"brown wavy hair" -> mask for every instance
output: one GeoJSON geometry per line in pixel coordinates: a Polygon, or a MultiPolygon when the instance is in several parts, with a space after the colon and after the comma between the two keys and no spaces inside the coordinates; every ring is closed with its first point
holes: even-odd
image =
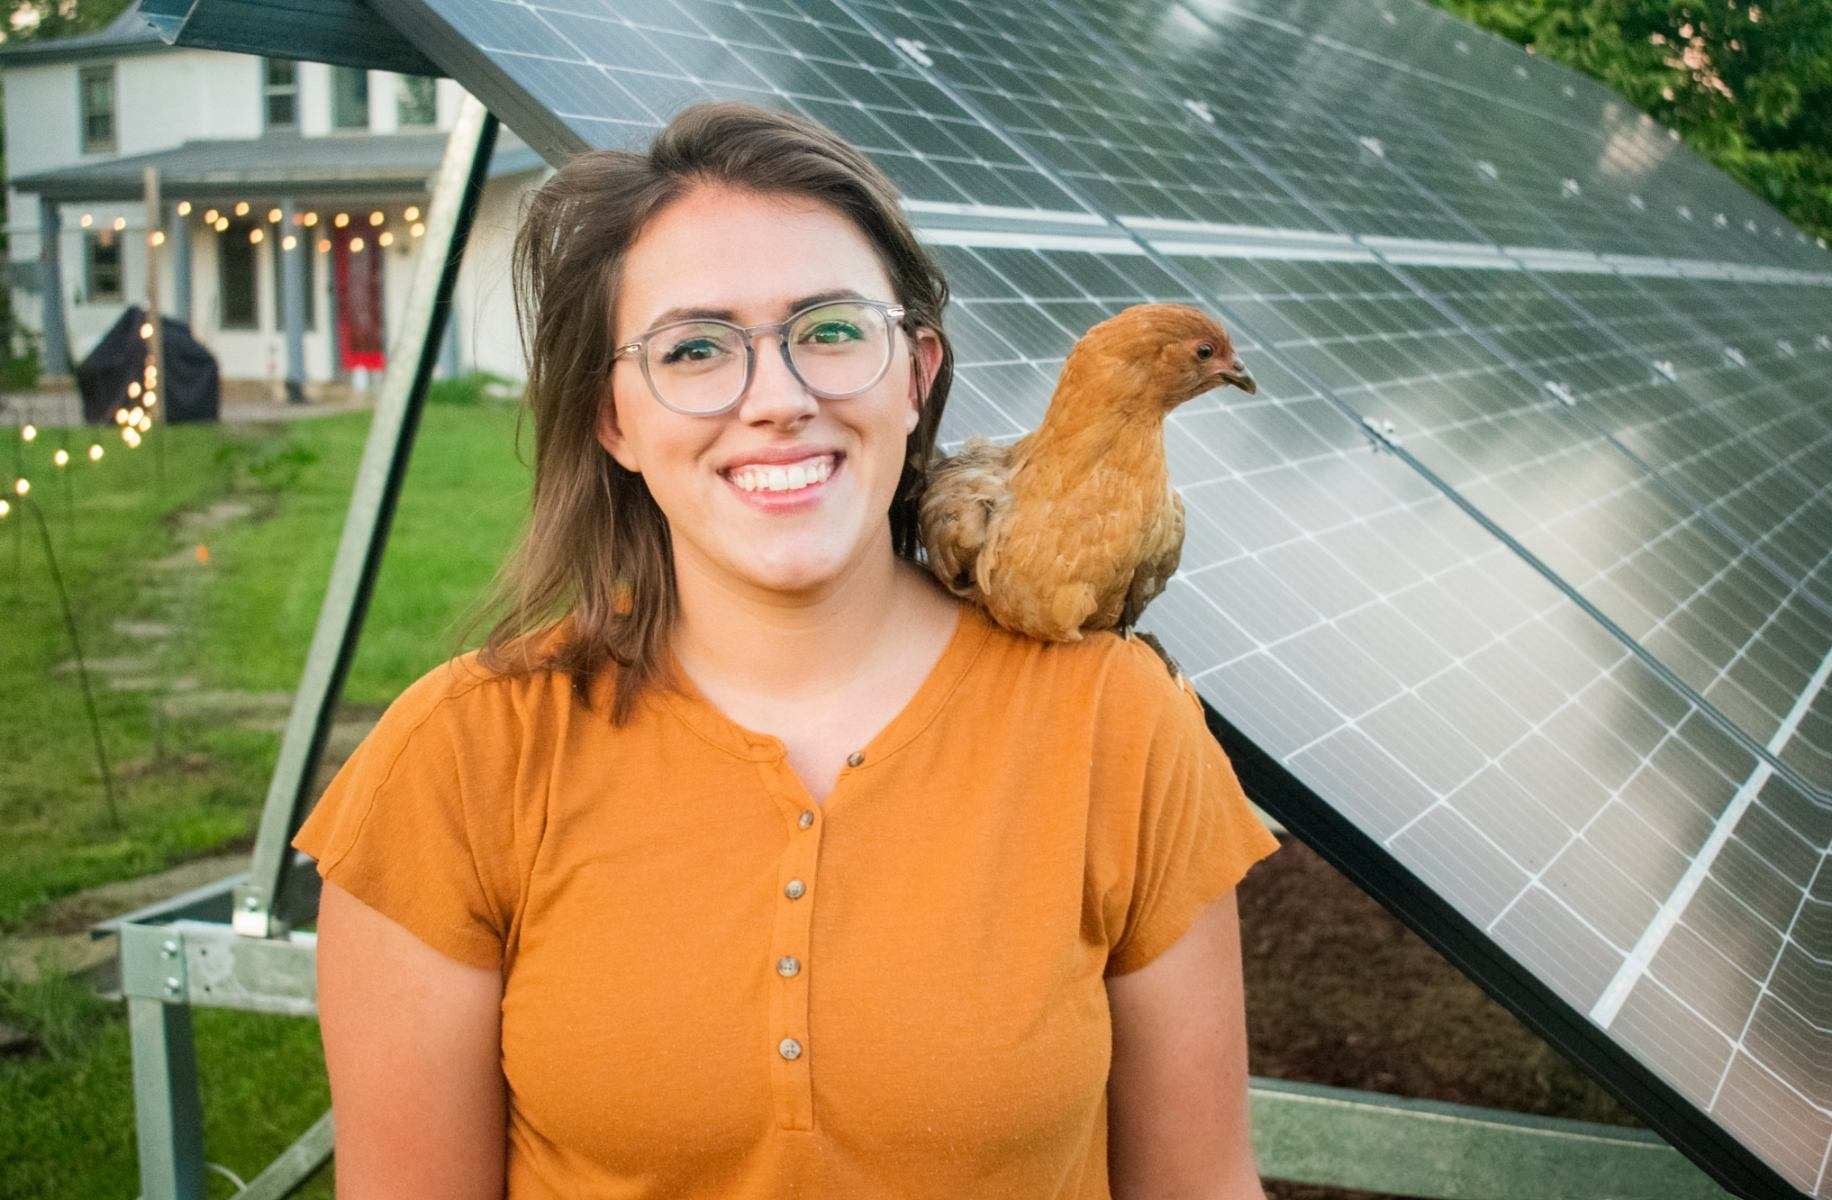
{"type": "Polygon", "coordinates": [[[803,117],[737,102],[706,102],[681,109],[644,152],[597,150],[576,155],[525,200],[511,260],[518,332],[527,369],[525,397],[534,428],[533,501],[518,544],[500,567],[465,631],[492,612],[501,613],[477,655],[481,667],[508,675],[563,670],[576,696],[589,707],[593,682],[610,662],[617,665],[611,723],[623,725],[644,688],[661,681],[678,607],[668,524],[641,476],[618,465],[595,437],[595,424],[613,362],[612,315],[625,256],[650,219],[696,186],[711,183],[823,201],[850,217],[875,249],[905,312],[904,328],[936,331],[942,360],[907,441],[905,462],[888,516],[895,554],[918,562],[917,509],[953,374],[953,354],[942,327],[947,281],[904,217],[895,185],[863,153],[823,125],[803,117]]]}

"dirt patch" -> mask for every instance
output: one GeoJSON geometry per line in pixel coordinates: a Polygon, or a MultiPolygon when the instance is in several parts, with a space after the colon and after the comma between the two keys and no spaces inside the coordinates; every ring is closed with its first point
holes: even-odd
{"type": "MultiPolygon", "coordinates": [[[[1251,1070],[1259,1075],[1625,1126],[1639,1124],[1626,1109],[1446,962],[1441,956],[1302,843],[1282,837],[1283,849],[1252,870],[1239,887],[1251,1070]]],[[[1345,1200],[1368,1193],[1284,1184],[1267,1184],[1273,1200],[1345,1200]]]]}

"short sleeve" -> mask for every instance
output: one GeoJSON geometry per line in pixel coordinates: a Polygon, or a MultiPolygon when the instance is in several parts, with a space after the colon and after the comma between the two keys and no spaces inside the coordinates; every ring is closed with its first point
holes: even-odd
{"type": "Polygon", "coordinates": [[[476,966],[501,967],[508,914],[498,870],[510,857],[497,821],[475,810],[494,798],[475,795],[480,777],[487,778],[467,727],[477,714],[456,715],[444,668],[435,668],[399,695],[335,775],[291,843],[317,860],[317,871],[448,957],[476,966]]]}
{"type": "Polygon", "coordinates": [[[1141,762],[1119,777],[1140,782],[1135,809],[1137,822],[1125,822],[1115,848],[1130,857],[1114,875],[1131,886],[1114,900],[1125,907],[1118,935],[1109,949],[1107,977],[1139,970],[1172,945],[1189,929],[1203,908],[1236,885],[1250,867],[1276,850],[1279,844],[1255,813],[1227,756],[1207,726],[1199,697],[1181,674],[1173,679],[1150,649],[1140,642],[1129,642],[1121,654],[1130,661],[1120,691],[1141,691],[1134,701],[1146,716],[1133,727],[1142,734],[1141,762]]]}

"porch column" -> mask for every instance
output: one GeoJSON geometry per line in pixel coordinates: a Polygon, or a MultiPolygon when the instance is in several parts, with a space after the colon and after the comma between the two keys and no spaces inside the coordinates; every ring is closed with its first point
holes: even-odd
{"type": "Polygon", "coordinates": [[[439,374],[442,378],[451,379],[457,377],[460,371],[460,365],[457,329],[458,323],[455,302],[444,324],[444,331],[441,342],[438,362],[439,374]]]}
{"type": "Polygon", "coordinates": [[[286,344],[285,390],[288,403],[305,404],[304,386],[305,378],[303,338],[305,297],[303,259],[305,230],[293,222],[297,207],[293,198],[283,198],[281,205],[282,218],[280,225],[281,304],[282,322],[286,344]],[[292,248],[285,248],[290,239],[292,248]]]}
{"type": "Polygon", "coordinates": [[[173,303],[171,316],[189,326],[191,321],[192,297],[192,276],[191,225],[188,215],[181,214],[175,205],[168,222],[173,274],[173,303]]]}
{"type": "Polygon", "coordinates": [[[42,346],[41,370],[44,375],[69,377],[74,375],[63,308],[60,247],[61,237],[61,212],[58,202],[42,194],[39,198],[41,324],[42,346]]]}

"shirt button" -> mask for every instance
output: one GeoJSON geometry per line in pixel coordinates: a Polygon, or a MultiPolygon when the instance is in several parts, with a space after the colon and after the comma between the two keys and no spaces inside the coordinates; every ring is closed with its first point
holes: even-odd
{"type": "Polygon", "coordinates": [[[815,815],[812,810],[803,810],[799,818],[799,826],[803,829],[807,829],[814,823],[815,815]]]}
{"type": "Polygon", "coordinates": [[[799,972],[800,966],[798,959],[791,955],[786,955],[779,958],[777,965],[778,973],[785,977],[792,977],[799,972]]]}
{"type": "Polygon", "coordinates": [[[796,879],[788,882],[784,890],[787,897],[791,899],[799,899],[805,892],[805,886],[802,880],[796,879]]]}
{"type": "Polygon", "coordinates": [[[779,1053],[784,1059],[792,1061],[800,1057],[802,1050],[801,1044],[795,1038],[784,1038],[779,1044],[779,1053]]]}
{"type": "Polygon", "coordinates": [[[862,751],[855,751],[848,756],[846,760],[847,766],[855,768],[861,766],[864,761],[864,755],[862,751]]]}

